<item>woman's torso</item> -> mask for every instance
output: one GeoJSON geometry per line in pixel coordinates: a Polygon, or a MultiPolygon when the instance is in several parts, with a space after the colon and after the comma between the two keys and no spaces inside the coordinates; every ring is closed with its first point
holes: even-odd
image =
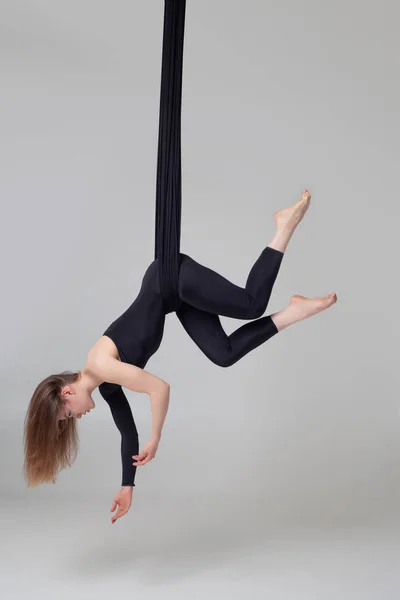
{"type": "Polygon", "coordinates": [[[107,355],[119,360],[144,368],[150,357],[156,352],[162,340],[165,321],[165,314],[158,281],[158,263],[155,259],[145,272],[139,293],[131,305],[116,320],[112,322],[89,352],[91,360],[107,355]]]}

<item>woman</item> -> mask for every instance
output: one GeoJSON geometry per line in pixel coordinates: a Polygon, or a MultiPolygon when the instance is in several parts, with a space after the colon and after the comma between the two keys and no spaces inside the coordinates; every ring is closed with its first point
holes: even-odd
{"type": "MultiPolygon", "coordinates": [[[[159,347],[163,334],[165,315],[158,280],[158,267],[156,259],[149,266],[144,276],[139,294],[130,307],[112,323],[88,353],[86,363],[79,373],[64,372],[47,378],[38,385],[30,402],[25,422],[25,474],[30,487],[46,482],[55,482],[57,473],[63,467],[70,466],[76,455],[78,440],[76,421],[96,407],[91,395],[98,386],[101,395],[109,405],[114,420],[121,434],[122,484],[112,503],[111,512],[118,510],[112,517],[112,523],[128,512],[131,504],[136,468],[149,462],[156,454],[169,404],[170,387],[168,383],[144,370],[146,363],[159,347]],[[150,394],[152,415],[152,435],[139,454],[138,436],[131,410],[122,388],[150,394]]],[[[176,313],[184,328],[203,353],[217,365],[225,367],[232,365],[245,355],[288,326],[320,312],[336,302],[336,294],[314,299],[295,295],[284,310],[261,318],[265,310],[287,246],[295,230],[309,207],[311,196],[306,189],[296,204],[275,214],[276,234],[252,267],[244,289],[233,284],[215,272],[199,264],[183,253],[180,257],[179,292],[181,303],[176,313]],[[253,321],[244,325],[228,336],[221,326],[219,315],[253,321]]]]}

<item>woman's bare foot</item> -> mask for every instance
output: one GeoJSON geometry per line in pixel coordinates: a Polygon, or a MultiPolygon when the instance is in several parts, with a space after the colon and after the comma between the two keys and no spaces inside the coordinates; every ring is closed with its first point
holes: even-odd
{"type": "Polygon", "coordinates": [[[311,199],[311,195],[308,190],[304,190],[301,199],[295,204],[287,208],[276,212],[274,216],[277,226],[277,230],[274,238],[269,245],[270,247],[280,251],[285,252],[287,246],[297,226],[301,221],[309,207],[311,199]]]}
{"type": "Polygon", "coordinates": [[[311,195],[308,190],[304,190],[301,199],[295,204],[290,207],[281,210],[275,213],[274,217],[278,228],[288,228],[294,230],[300,222],[304,216],[310,204],[311,199],[311,195]]]}
{"type": "Polygon", "coordinates": [[[296,295],[291,298],[289,306],[293,307],[293,314],[298,316],[300,321],[301,320],[324,310],[329,307],[337,301],[337,296],[334,292],[327,296],[318,298],[309,298],[302,296],[296,295]]]}
{"type": "Polygon", "coordinates": [[[327,296],[318,298],[307,298],[299,295],[293,296],[287,308],[271,316],[279,332],[290,325],[305,319],[318,313],[328,308],[338,301],[336,293],[332,293],[327,296]]]}

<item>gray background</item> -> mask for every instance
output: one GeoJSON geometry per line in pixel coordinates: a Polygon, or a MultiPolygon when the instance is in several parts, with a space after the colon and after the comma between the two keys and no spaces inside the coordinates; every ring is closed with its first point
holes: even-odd
{"type": "MultiPolygon", "coordinates": [[[[141,598],[241,598],[245,592],[253,598],[397,598],[400,591],[398,570],[399,533],[398,284],[397,256],[399,131],[398,12],[394,2],[306,1],[208,0],[187,1],[182,125],[183,177],[182,251],[243,286],[251,265],[274,234],[273,212],[296,201],[306,186],[313,194],[312,206],[289,246],[267,313],[284,309],[293,293],[314,296],[337,291],[339,303],[327,312],[289,328],[227,370],[218,368],[204,357],[183,330],[175,315],[168,316],[163,344],[146,368],[171,383],[171,405],[157,458],[139,472],[131,512],[111,527],[109,509],[120,484],[119,434],[99,393],[94,393],[97,409],[79,423],[81,446],[74,468],[61,472],[57,485],[26,489],[22,476],[22,428],[28,402],[37,383],[52,372],[82,368],[89,347],[136,296],[144,270],[153,258],[155,194],[163,2],[73,0],[66,2],[1,0],[1,22],[1,298],[1,576],[4,599],[30,594],[30,598],[104,597],[125,592],[141,598]]],[[[144,443],[150,431],[149,397],[127,392],[144,443]]],[[[222,318],[229,333],[243,322],[222,318]]]]}

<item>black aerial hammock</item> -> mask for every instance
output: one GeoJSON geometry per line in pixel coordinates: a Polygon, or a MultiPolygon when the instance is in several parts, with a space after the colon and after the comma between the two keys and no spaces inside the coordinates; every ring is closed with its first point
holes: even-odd
{"type": "Polygon", "coordinates": [[[178,290],[181,220],[182,179],[181,174],[181,116],[182,94],[183,56],[186,0],[165,0],[161,79],[156,193],[155,240],[155,259],[158,259],[160,288],[166,312],[174,312],[179,304],[179,295],[178,290]]]}

